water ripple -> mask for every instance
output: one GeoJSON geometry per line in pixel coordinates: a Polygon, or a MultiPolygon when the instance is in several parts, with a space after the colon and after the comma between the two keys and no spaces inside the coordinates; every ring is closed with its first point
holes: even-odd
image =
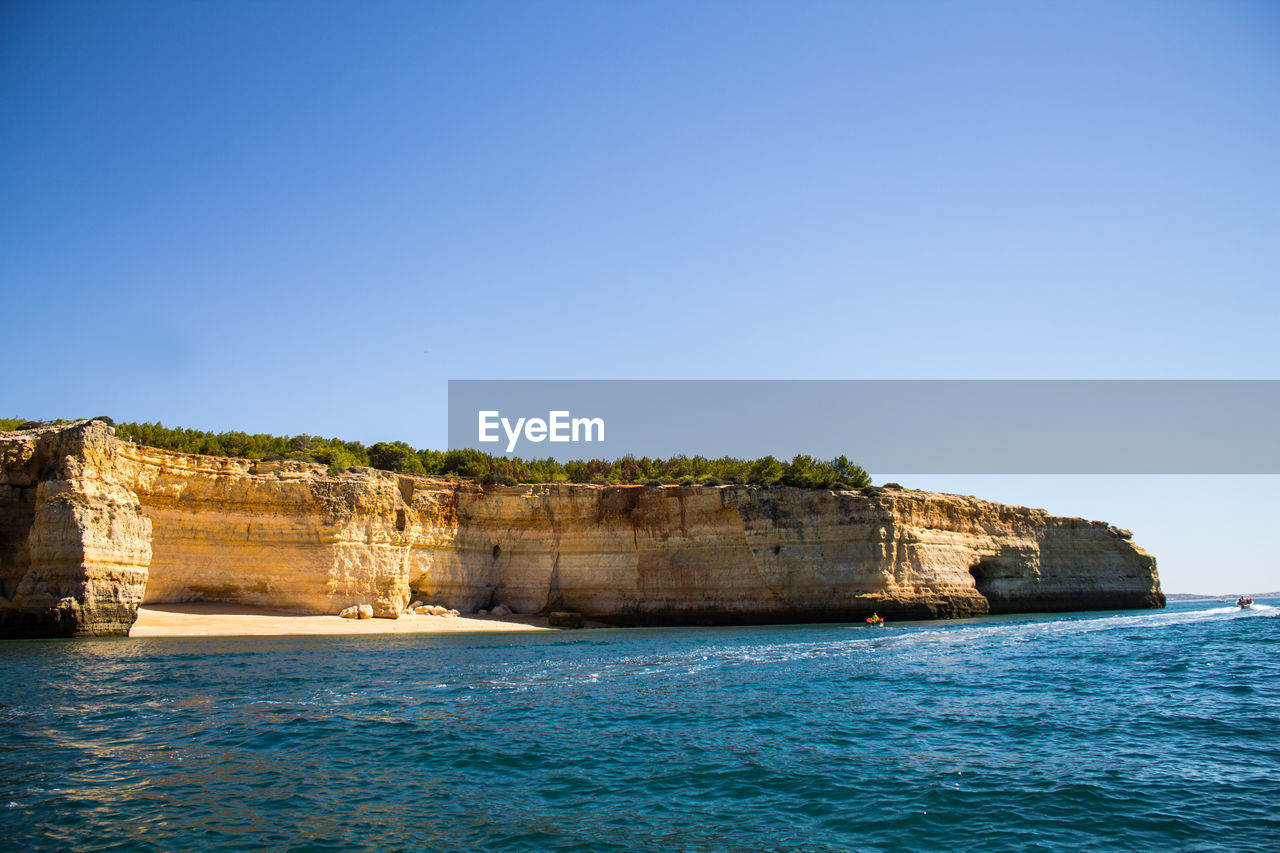
{"type": "Polygon", "coordinates": [[[1251,612],[1212,604],[1179,605],[1160,612],[1014,617],[896,625],[872,631],[860,626],[602,631],[554,635],[13,642],[0,647],[0,832],[34,850],[407,850],[423,848],[502,850],[1033,850],[1275,850],[1280,825],[1280,608],[1260,602],[1251,612]]]}

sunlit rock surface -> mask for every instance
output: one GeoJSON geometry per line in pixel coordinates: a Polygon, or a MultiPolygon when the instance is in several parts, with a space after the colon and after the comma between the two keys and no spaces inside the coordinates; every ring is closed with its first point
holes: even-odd
{"type": "Polygon", "coordinates": [[[876,496],[778,487],[659,487],[562,484],[491,487],[356,468],[330,478],[322,466],[288,462],[270,463],[175,453],[122,442],[105,423],[83,422],[0,435],[0,634],[41,636],[127,633],[140,602],[220,601],[331,615],[353,605],[368,604],[378,617],[397,618],[414,598],[467,612],[505,606],[518,613],[578,612],[588,620],[625,624],[682,624],[856,620],[876,611],[887,618],[933,618],[1004,612],[1164,606],[1154,561],[1122,531],[1107,525],[959,496],[892,490],[876,496]]]}

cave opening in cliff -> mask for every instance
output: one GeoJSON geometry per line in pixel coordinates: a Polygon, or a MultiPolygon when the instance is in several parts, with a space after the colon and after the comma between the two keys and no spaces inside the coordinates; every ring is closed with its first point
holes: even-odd
{"type": "Polygon", "coordinates": [[[979,593],[985,597],[989,598],[988,592],[992,589],[994,579],[996,575],[995,568],[983,560],[982,559],[970,566],[968,571],[973,578],[976,587],[979,593]]]}
{"type": "Polygon", "coordinates": [[[498,560],[501,554],[501,549],[499,545],[495,544],[492,548],[492,557],[494,561],[498,560]]]}
{"type": "Polygon", "coordinates": [[[396,512],[395,526],[397,531],[402,532],[406,531],[407,521],[407,516],[404,509],[398,509],[396,512]]]}

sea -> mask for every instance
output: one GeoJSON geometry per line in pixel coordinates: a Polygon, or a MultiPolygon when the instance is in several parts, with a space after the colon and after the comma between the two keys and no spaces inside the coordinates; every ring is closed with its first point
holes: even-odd
{"type": "Polygon", "coordinates": [[[0,847],[13,850],[546,851],[1057,851],[1280,850],[1280,600],[1267,599],[1246,612],[1217,601],[1174,603],[1164,610],[1012,616],[900,624],[586,630],[556,633],[5,641],[0,648],[0,847]]]}

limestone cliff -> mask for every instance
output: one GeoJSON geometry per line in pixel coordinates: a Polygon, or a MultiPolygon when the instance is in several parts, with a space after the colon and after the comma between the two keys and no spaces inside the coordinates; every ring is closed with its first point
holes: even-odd
{"type": "Polygon", "coordinates": [[[130,485],[124,482],[119,456],[121,445],[103,424],[81,424],[70,427],[0,433],[0,637],[124,635],[133,623],[146,585],[151,553],[152,526],[130,485]]]}
{"type": "Polygon", "coordinates": [[[444,600],[463,610],[503,602],[522,612],[573,610],[614,623],[766,622],[848,620],[878,612],[894,618],[934,618],[1003,612],[1163,606],[1154,560],[1131,542],[1127,533],[1098,522],[1052,517],[1043,511],[996,504],[968,497],[892,490],[878,496],[776,487],[610,487],[571,485],[523,486],[485,491],[470,485],[456,489],[457,526],[447,558],[412,563],[411,586],[420,597],[444,600]]]}
{"type": "Polygon", "coordinates": [[[1103,524],[957,496],[893,490],[878,496],[785,488],[532,485],[493,488],[358,468],[330,478],[321,466],[187,455],[119,442],[103,423],[0,434],[3,471],[0,487],[0,634],[125,633],[139,604],[202,600],[264,605],[307,613],[335,613],[352,603],[372,603],[377,616],[396,617],[413,596],[466,611],[502,603],[524,613],[574,609],[593,619],[621,624],[858,620],[874,610],[891,617],[946,617],[996,612],[1163,606],[1154,560],[1131,542],[1127,533],[1103,524]]]}

